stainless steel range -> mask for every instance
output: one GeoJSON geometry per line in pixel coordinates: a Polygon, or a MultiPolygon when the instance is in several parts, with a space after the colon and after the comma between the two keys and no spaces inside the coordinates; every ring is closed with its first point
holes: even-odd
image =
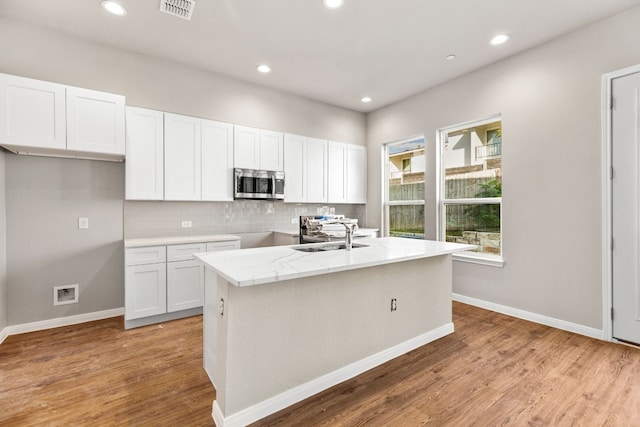
{"type": "Polygon", "coordinates": [[[311,243],[341,241],[345,241],[348,233],[354,237],[359,237],[357,233],[357,227],[358,219],[345,218],[344,215],[309,215],[307,216],[300,216],[299,226],[300,228],[300,244],[311,243]]]}

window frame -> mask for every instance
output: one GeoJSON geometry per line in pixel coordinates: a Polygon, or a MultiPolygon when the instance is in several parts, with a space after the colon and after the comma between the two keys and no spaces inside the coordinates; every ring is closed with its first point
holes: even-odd
{"type": "MultiPolygon", "coordinates": [[[[441,241],[446,241],[446,207],[452,205],[475,205],[498,204],[500,208],[500,255],[468,251],[454,254],[453,260],[497,267],[504,267],[503,227],[504,221],[503,214],[502,197],[445,199],[445,187],[446,183],[445,146],[448,134],[470,128],[478,127],[499,121],[502,129],[502,114],[496,114],[483,119],[475,120],[443,128],[438,129],[436,133],[436,156],[438,160],[436,163],[436,176],[438,182],[436,186],[437,211],[436,220],[437,238],[441,241]]],[[[502,151],[500,157],[502,161],[502,151]]]]}
{"type": "MultiPolygon", "coordinates": [[[[426,212],[426,200],[407,200],[389,201],[389,194],[390,163],[389,158],[389,147],[422,139],[425,146],[425,180],[424,184],[426,190],[426,139],[424,134],[418,134],[413,136],[394,141],[389,142],[382,144],[382,201],[381,205],[382,210],[381,214],[382,220],[382,232],[380,236],[389,237],[390,233],[390,206],[401,206],[420,205],[424,206],[426,212]]],[[[423,219],[423,226],[426,230],[425,217],[423,219]]]]}

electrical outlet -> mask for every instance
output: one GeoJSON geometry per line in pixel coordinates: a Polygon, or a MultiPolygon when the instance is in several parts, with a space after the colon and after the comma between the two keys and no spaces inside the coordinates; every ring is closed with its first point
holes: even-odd
{"type": "Polygon", "coordinates": [[[184,228],[191,228],[192,226],[192,221],[181,221],[181,227],[184,228]]]}
{"type": "Polygon", "coordinates": [[[293,224],[298,224],[299,220],[300,219],[293,217],[295,218],[290,218],[290,223],[293,224]]]}
{"type": "Polygon", "coordinates": [[[89,227],[89,219],[85,217],[82,217],[78,218],[78,228],[81,229],[88,229],[89,227]]]}
{"type": "Polygon", "coordinates": [[[391,312],[393,312],[397,310],[397,300],[396,298],[392,298],[391,301],[391,312]]]}

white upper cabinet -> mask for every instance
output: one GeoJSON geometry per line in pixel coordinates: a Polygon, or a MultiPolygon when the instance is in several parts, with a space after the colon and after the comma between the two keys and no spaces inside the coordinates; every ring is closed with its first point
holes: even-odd
{"type": "Polygon", "coordinates": [[[68,150],[119,155],[125,155],[125,97],[118,95],[72,87],[68,87],[66,93],[67,145],[68,150]]]}
{"type": "Polygon", "coordinates": [[[72,87],[0,73],[0,143],[14,152],[62,156],[112,159],[119,160],[125,155],[125,97],[117,95],[72,87]]]}
{"type": "Polygon", "coordinates": [[[125,164],[126,176],[126,200],[164,200],[164,133],[163,124],[164,112],[134,107],[126,107],[126,160],[125,164]]]}
{"type": "Polygon", "coordinates": [[[233,197],[233,125],[192,117],[133,107],[127,107],[126,200],[232,201],[233,197]]]}
{"type": "Polygon", "coordinates": [[[283,133],[265,130],[260,130],[259,159],[259,169],[274,171],[284,171],[284,152],[283,133]]]}
{"type": "Polygon", "coordinates": [[[233,182],[234,178],[233,167],[234,150],[233,131],[233,125],[224,123],[207,120],[202,120],[202,143],[201,147],[202,159],[202,200],[209,201],[233,201],[233,182]]]}
{"type": "MultiPolygon", "coordinates": [[[[306,147],[305,176],[306,174],[306,193],[307,201],[315,203],[327,202],[327,141],[314,138],[307,138],[306,147]]],[[[285,181],[287,186],[289,181],[285,181]]]]}
{"type": "Polygon", "coordinates": [[[53,83],[30,79],[4,74],[0,74],[0,143],[10,145],[24,147],[37,147],[53,149],[66,149],[65,92],[65,86],[53,83]]]}
{"type": "Polygon", "coordinates": [[[355,203],[357,204],[366,203],[366,148],[363,146],[333,142],[329,142],[328,149],[328,202],[333,203],[355,203]]]}
{"type": "Polygon", "coordinates": [[[234,128],[234,167],[246,169],[259,169],[259,149],[260,133],[259,129],[236,125],[234,128]]]}
{"type": "Polygon", "coordinates": [[[201,120],[194,117],[165,113],[164,118],[164,136],[165,178],[164,182],[165,192],[164,200],[201,200],[201,120]]]}
{"type": "Polygon", "coordinates": [[[328,166],[327,171],[328,193],[328,203],[347,203],[346,176],[346,159],[347,157],[346,144],[330,141],[328,144],[328,166]]]}
{"type": "Polygon", "coordinates": [[[362,204],[366,203],[366,149],[364,146],[352,145],[347,145],[347,158],[346,175],[347,197],[347,202],[350,203],[362,204]]]}
{"type": "Polygon", "coordinates": [[[285,202],[302,203],[300,202],[319,203],[327,201],[327,184],[326,180],[327,172],[327,141],[323,140],[295,135],[285,134],[284,139],[284,161],[285,183],[285,202]]]}
{"type": "Polygon", "coordinates": [[[295,135],[285,134],[284,139],[284,161],[285,183],[285,197],[284,201],[295,203],[306,202],[306,189],[305,158],[305,151],[306,137],[295,135]]]}
{"type": "Polygon", "coordinates": [[[284,150],[283,133],[236,125],[234,128],[234,167],[248,169],[259,169],[275,171],[284,171],[284,150]]]}

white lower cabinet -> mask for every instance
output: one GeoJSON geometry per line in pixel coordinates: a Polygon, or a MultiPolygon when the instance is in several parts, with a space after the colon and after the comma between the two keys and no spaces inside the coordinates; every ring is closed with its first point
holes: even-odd
{"type": "Polygon", "coordinates": [[[185,261],[171,262],[167,263],[167,312],[173,312],[203,306],[204,274],[202,265],[196,260],[190,261],[185,261]]]}
{"type": "Polygon", "coordinates": [[[125,248],[125,327],[130,328],[196,314],[192,311],[203,306],[204,298],[204,268],[195,258],[193,254],[198,253],[236,249],[240,248],[240,240],[231,240],[173,245],[125,248]]]}
{"type": "Polygon", "coordinates": [[[173,312],[203,306],[204,288],[204,275],[203,266],[194,258],[193,253],[205,252],[206,248],[206,243],[174,245],[167,247],[167,312],[173,312]]]}
{"type": "Polygon", "coordinates": [[[131,320],[166,313],[167,288],[166,255],[166,249],[163,245],[153,247],[133,248],[125,250],[125,320],[131,320]]]}

